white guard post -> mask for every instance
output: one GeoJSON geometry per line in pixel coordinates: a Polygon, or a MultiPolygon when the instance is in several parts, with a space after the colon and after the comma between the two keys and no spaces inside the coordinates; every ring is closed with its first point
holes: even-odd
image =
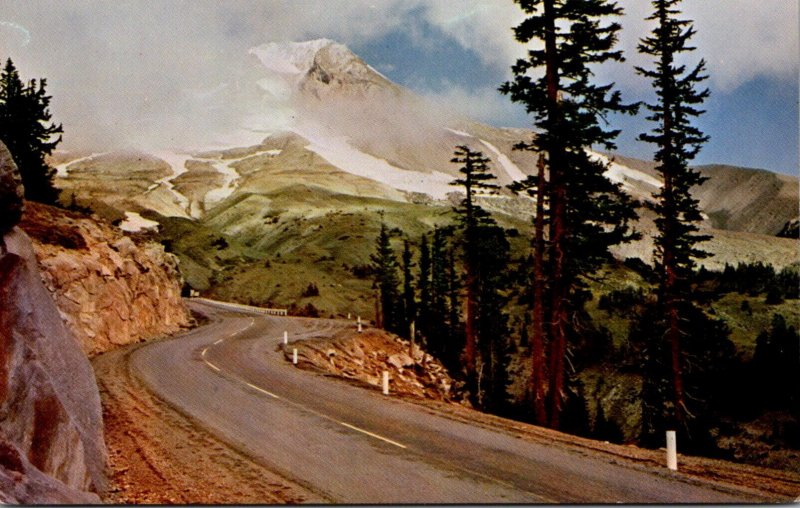
{"type": "Polygon", "coordinates": [[[677,458],[677,453],[676,432],[673,430],[667,430],[666,433],[667,455],[667,466],[669,470],[677,471],[678,467],[677,458]]]}

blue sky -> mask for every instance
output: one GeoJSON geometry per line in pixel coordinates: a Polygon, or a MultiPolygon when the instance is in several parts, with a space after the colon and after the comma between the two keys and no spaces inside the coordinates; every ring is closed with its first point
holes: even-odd
{"type": "MultiPolygon", "coordinates": [[[[716,88],[711,80],[704,83],[713,93],[704,106],[706,113],[697,119],[697,125],[711,138],[696,159],[695,164],[722,163],[770,170],[790,174],[798,172],[798,117],[798,98],[800,94],[797,77],[771,75],[763,73],[734,86],[716,88]]],[[[394,81],[429,96],[446,95],[455,80],[469,92],[474,93],[476,101],[487,88],[498,87],[503,80],[496,67],[482,59],[475,51],[465,48],[448,35],[419,16],[414,16],[415,30],[424,32],[425,45],[418,44],[406,29],[393,31],[380,38],[353,46],[354,51],[394,81]]],[[[619,153],[645,159],[652,158],[653,146],[636,140],[639,133],[650,128],[643,109],[636,117],[620,116],[610,118],[611,125],[623,130],[617,141],[619,153]]],[[[474,114],[483,120],[499,126],[531,127],[531,119],[520,105],[509,105],[504,108],[495,108],[495,114],[485,114],[480,107],[474,114]]],[[[628,101],[651,101],[653,96],[640,88],[622,88],[628,101]]],[[[702,48],[698,48],[691,57],[696,63],[702,56],[702,48]]],[[[650,86],[644,78],[639,78],[642,87],[650,86]]],[[[498,101],[507,101],[497,92],[498,101]]]]}
{"type": "MultiPolygon", "coordinates": [[[[186,141],[204,129],[231,124],[244,107],[212,108],[202,100],[238,83],[248,59],[248,49],[266,42],[330,38],[344,44],[391,79],[420,94],[493,125],[525,127],[531,125],[521,106],[512,104],[495,89],[510,76],[510,65],[525,49],[513,40],[511,29],[524,15],[510,0],[194,0],[137,1],[3,0],[0,4],[0,57],[12,56],[25,77],[48,77],[55,119],[65,124],[65,146],[74,148],[91,143],[117,144],[136,139],[186,141]]],[[[690,62],[703,55],[709,62],[711,97],[699,125],[711,138],[696,163],[725,163],[791,173],[798,172],[798,3],[794,0],[684,0],[685,14],[696,22],[698,50],[690,62]]],[[[651,9],[645,0],[619,0],[626,11],[619,43],[630,59],[628,65],[597,68],[599,82],[615,81],[629,101],[650,98],[650,84],[632,72],[632,65],[649,63],[631,50],[650,29],[643,20],[651,9]]],[[[618,141],[621,154],[649,158],[653,148],[634,140],[638,133],[649,128],[643,116],[610,120],[624,131],[618,141]]]]}

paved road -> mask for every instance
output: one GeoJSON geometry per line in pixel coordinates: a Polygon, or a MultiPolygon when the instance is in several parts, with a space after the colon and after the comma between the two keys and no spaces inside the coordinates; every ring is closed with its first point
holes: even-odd
{"type": "Polygon", "coordinates": [[[192,417],[230,445],[282,475],[312,490],[323,498],[338,503],[605,503],[744,502],[760,500],[662,470],[651,472],[633,464],[612,463],[608,456],[582,453],[545,442],[539,443],[444,417],[432,410],[298,369],[285,360],[281,349],[283,330],[289,331],[290,341],[313,340],[350,324],[342,321],[248,315],[194,302],[198,309],[212,317],[212,323],[179,338],[147,345],[131,355],[131,368],[157,395],[192,417]]]}

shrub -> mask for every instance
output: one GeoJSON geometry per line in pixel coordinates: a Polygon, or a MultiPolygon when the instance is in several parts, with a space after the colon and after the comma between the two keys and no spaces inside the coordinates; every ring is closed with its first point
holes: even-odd
{"type": "Polygon", "coordinates": [[[222,250],[228,248],[229,246],[228,242],[222,237],[218,237],[218,238],[214,240],[211,244],[212,246],[217,248],[218,250],[222,250]]]}
{"type": "Polygon", "coordinates": [[[310,283],[303,291],[301,294],[301,297],[312,297],[319,296],[319,290],[315,283],[310,283]]]}

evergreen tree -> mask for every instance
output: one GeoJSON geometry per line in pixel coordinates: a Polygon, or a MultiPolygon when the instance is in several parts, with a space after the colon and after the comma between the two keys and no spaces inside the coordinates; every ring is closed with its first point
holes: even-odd
{"type": "MultiPolygon", "coordinates": [[[[604,0],[516,0],[528,16],[515,30],[516,39],[522,43],[541,41],[544,47],[529,50],[527,59],[520,59],[512,68],[515,78],[501,87],[501,91],[509,95],[513,101],[525,104],[528,113],[533,115],[537,134],[532,141],[518,143],[517,148],[544,153],[549,176],[544,186],[531,176],[522,184],[529,194],[536,195],[535,188],[546,192],[546,198],[538,201],[547,203],[549,219],[548,265],[544,268],[549,280],[547,313],[549,352],[548,365],[549,411],[548,420],[551,427],[558,428],[563,405],[568,334],[573,313],[580,310],[589,296],[581,277],[596,271],[600,264],[609,259],[608,247],[635,238],[628,228],[628,222],[636,217],[633,201],[604,176],[607,166],[586,152],[595,144],[612,151],[618,131],[606,129],[600,122],[609,113],[634,113],[637,107],[624,104],[619,93],[610,85],[593,85],[591,66],[610,61],[623,61],[621,52],[613,50],[620,25],[616,23],[601,24],[603,18],[621,15],[622,11],[615,2],[604,0]],[[531,71],[543,69],[542,77],[534,77],[531,71]]],[[[544,420],[543,415],[536,415],[537,421],[544,420]]]]}
{"type": "Polygon", "coordinates": [[[467,389],[474,398],[477,394],[477,378],[476,361],[479,330],[477,329],[478,303],[481,297],[478,278],[479,262],[478,255],[483,238],[480,233],[481,226],[494,223],[486,212],[474,202],[478,193],[489,193],[497,190],[500,186],[488,182],[495,179],[488,166],[489,160],[479,151],[474,151],[465,145],[458,145],[450,162],[462,165],[458,170],[463,176],[453,181],[451,185],[463,187],[464,197],[455,209],[463,234],[461,249],[463,264],[465,272],[466,307],[465,320],[465,343],[463,357],[467,389]]]}
{"type": "MultiPolygon", "coordinates": [[[[435,226],[431,246],[431,269],[430,302],[428,314],[428,345],[430,353],[446,363],[448,350],[449,334],[447,304],[447,299],[450,287],[447,274],[446,233],[440,228],[435,226]]],[[[453,365],[445,363],[448,369],[452,369],[453,365]]]]}
{"type": "Polygon", "coordinates": [[[456,267],[456,259],[454,250],[451,246],[446,253],[447,272],[446,276],[447,288],[447,302],[446,306],[447,318],[447,345],[444,354],[444,358],[445,364],[450,366],[451,371],[455,372],[458,367],[464,365],[461,363],[464,344],[464,331],[461,321],[461,307],[459,295],[461,287],[456,267]]]}
{"type": "Polygon", "coordinates": [[[390,239],[386,225],[382,221],[380,231],[376,244],[376,251],[371,257],[373,271],[375,275],[375,285],[378,291],[378,297],[377,322],[382,325],[384,329],[393,333],[401,334],[400,324],[402,319],[400,312],[401,299],[399,293],[398,264],[393,250],[390,243],[390,239]]]}
{"type": "MultiPolygon", "coordinates": [[[[536,200],[536,209],[534,219],[534,233],[532,263],[533,274],[532,309],[532,316],[526,313],[525,322],[533,325],[533,335],[530,341],[531,373],[528,379],[528,395],[531,397],[534,421],[539,425],[547,425],[546,397],[545,340],[545,279],[544,272],[545,250],[546,244],[544,231],[547,220],[545,216],[546,182],[544,157],[540,154],[537,164],[537,179],[534,186],[532,179],[513,183],[509,188],[516,192],[528,191],[536,200]]],[[[524,338],[528,339],[526,326],[524,338]]]]}
{"type": "Polygon", "coordinates": [[[412,258],[412,253],[410,247],[410,243],[406,238],[404,245],[402,256],[403,285],[402,304],[402,317],[401,330],[404,330],[403,336],[413,340],[415,338],[410,336],[410,329],[411,323],[415,321],[417,312],[415,296],[414,279],[412,272],[414,265],[412,258]]]}
{"type": "Polygon", "coordinates": [[[20,171],[24,186],[26,199],[52,204],[56,203],[59,193],[52,183],[56,171],[45,162],[45,157],[51,154],[61,140],[62,126],[50,123],[52,116],[49,110],[51,97],[46,94],[46,79],[30,80],[26,86],[21,80],[19,74],[11,59],[8,59],[4,68],[0,75],[0,139],[5,143],[12,155],[20,171]]]}
{"type": "Polygon", "coordinates": [[[730,389],[728,381],[736,363],[735,348],[729,337],[730,331],[724,321],[709,317],[698,306],[684,303],[679,309],[683,325],[683,356],[682,373],[685,389],[683,412],[688,416],[681,427],[675,428],[675,401],[672,381],[671,346],[665,339],[668,325],[663,319],[663,309],[658,302],[647,306],[641,318],[632,324],[629,341],[642,350],[641,358],[642,390],[641,396],[642,412],[641,444],[650,447],[663,446],[664,431],[673,428],[677,431],[684,450],[699,453],[716,452],[716,446],[710,434],[719,423],[720,404],[725,400],[724,392],[730,389]]]}
{"type": "Polygon", "coordinates": [[[708,139],[691,121],[703,112],[696,107],[710,95],[707,89],[696,91],[696,85],[707,78],[703,73],[706,65],[702,59],[691,71],[675,60],[680,54],[694,50],[687,44],[695,33],[690,21],[678,19],[680,0],[653,0],[654,14],[647,19],[657,23],[650,36],[641,40],[639,51],[655,58],[654,69],[636,68],[638,73],[652,80],[657,98],[655,103],[645,105],[652,114],[646,118],[656,124],[652,132],[640,134],[639,139],[656,145],[655,162],[664,182],[660,191],[654,196],[656,201],[652,207],[656,214],[655,263],[659,278],[657,323],[661,323],[669,349],[672,393],[670,425],[687,428],[687,405],[684,381],[685,354],[682,343],[690,335],[688,313],[695,313],[690,283],[696,260],[708,256],[696,246],[710,237],[697,233],[702,219],[697,200],[692,197],[690,189],[704,181],[699,172],[687,166],[708,139]]]}
{"type": "Polygon", "coordinates": [[[481,241],[476,246],[476,277],[477,313],[475,326],[479,353],[479,372],[475,398],[479,408],[494,413],[503,413],[507,408],[508,397],[507,388],[509,382],[508,369],[510,351],[509,328],[509,317],[504,311],[510,301],[507,292],[509,284],[508,267],[510,246],[507,240],[505,231],[499,226],[486,224],[478,228],[481,241]]]}
{"type": "Polygon", "coordinates": [[[420,250],[418,284],[419,301],[418,310],[418,318],[417,329],[420,333],[422,340],[428,346],[428,338],[431,337],[430,314],[430,310],[432,305],[431,294],[431,259],[429,245],[427,235],[423,234],[421,239],[420,250]]]}

